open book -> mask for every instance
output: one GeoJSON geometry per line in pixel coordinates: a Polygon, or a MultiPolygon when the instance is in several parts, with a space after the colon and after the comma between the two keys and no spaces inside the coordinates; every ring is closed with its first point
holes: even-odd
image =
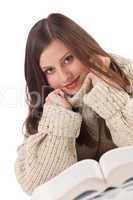
{"type": "MultiPolygon", "coordinates": [[[[48,181],[42,185],[38,186],[34,191],[32,195],[32,200],[45,200],[43,199],[52,200],[70,200],[89,199],[89,196],[91,200],[93,199],[92,197],[101,194],[110,190],[114,190],[118,192],[122,187],[122,193],[126,187],[130,185],[130,197],[131,195],[133,200],[133,146],[128,146],[126,147],[121,147],[110,150],[102,155],[99,162],[91,159],[82,160],[74,164],[65,170],[55,177],[48,181]],[[132,182],[132,187],[131,185],[132,182]],[[132,194],[131,193],[132,190],[132,194]]],[[[118,197],[115,199],[119,199],[118,197]]]]}

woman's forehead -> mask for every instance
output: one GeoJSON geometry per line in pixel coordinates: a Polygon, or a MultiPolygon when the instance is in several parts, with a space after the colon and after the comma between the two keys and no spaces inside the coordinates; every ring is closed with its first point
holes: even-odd
{"type": "Polygon", "coordinates": [[[60,60],[66,53],[70,51],[60,40],[55,40],[51,42],[46,49],[45,48],[40,57],[40,66],[44,65],[47,66],[51,65],[51,64],[56,62],[60,60]]]}

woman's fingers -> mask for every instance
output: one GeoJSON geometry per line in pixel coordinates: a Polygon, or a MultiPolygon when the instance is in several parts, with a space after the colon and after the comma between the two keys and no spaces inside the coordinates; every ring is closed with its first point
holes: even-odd
{"type": "Polygon", "coordinates": [[[53,94],[56,94],[60,96],[64,97],[64,92],[60,89],[56,89],[47,96],[53,96],[53,94]]]}
{"type": "Polygon", "coordinates": [[[88,73],[85,79],[83,86],[85,87],[90,85],[91,83],[91,78],[89,74],[91,73],[88,73]]]}
{"type": "Polygon", "coordinates": [[[72,108],[71,105],[64,96],[64,92],[60,89],[57,89],[55,90],[48,95],[45,99],[46,102],[62,106],[68,109],[71,109],[72,108]]]}
{"type": "Polygon", "coordinates": [[[50,103],[52,103],[51,99],[48,95],[45,99],[45,102],[50,103]]]}
{"type": "Polygon", "coordinates": [[[95,71],[93,72],[95,73],[90,72],[87,76],[88,79],[90,79],[93,87],[98,83],[96,82],[102,81],[102,78],[100,78],[100,74],[95,71]]]}
{"type": "Polygon", "coordinates": [[[86,76],[80,89],[82,91],[84,91],[88,92],[90,90],[91,84],[91,80],[88,75],[89,74],[89,72],[86,76]]]}
{"type": "Polygon", "coordinates": [[[54,92],[54,93],[59,95],[63,97],[65,97],[65,96],[64,92],[60,89],[56,89],[54,92]]]}

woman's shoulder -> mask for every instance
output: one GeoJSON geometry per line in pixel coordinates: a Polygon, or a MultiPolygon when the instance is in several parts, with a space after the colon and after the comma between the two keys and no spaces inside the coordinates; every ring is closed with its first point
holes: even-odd
{"type": "Polygon", "coordinates": [[[125,73],[128,77],[128,78],[133,80],[133,59],[127,58],[124,57],[117,54],[112,53],[108,53],[110,54],[112,58],[114,58],[116,62],[117,62],[119,66],[125,73]]]}
{"type": "Polygon", "coordinates": [[[112,56],[110,57],[113,57],[118,63],[124,65],[122,64],[127,64],[132,63],[133,65],[133,59],[129,58],[125,58],[124,56],[119,55],[115,53],[110,53],[108,54],[112,56]]]}

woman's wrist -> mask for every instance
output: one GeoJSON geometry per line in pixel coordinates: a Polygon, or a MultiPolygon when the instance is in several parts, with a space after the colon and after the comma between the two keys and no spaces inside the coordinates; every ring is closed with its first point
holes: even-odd
{"type": "Polygon", "coordinates": [[[76,137],[78,136],[82,120],[82,115],[81,117],[80,113],[76,113],[71,110],[64,108],[60,106],[49,104],[45,103],[47,104],[44,104],[43,113],[38,126],[38,131],[45,132],[49,132],[47,133],[55,135],[57,136],[72,137],[76,137]]]}
{"type": "Polygon", "coordinates": [[[114,116],[115,113],[120,111],[121,110],[122,110],[126,103],[129,98],[129,95],[123,90],[119,90],[109,85],[102,81],[101,81],[96,84],[96,85],[89,93],[85,94],[83,98],[84,104],[85,104],[93,109],[96,113],[102,117],[102,118],[107,119],[113,116],[114,116]]]}

